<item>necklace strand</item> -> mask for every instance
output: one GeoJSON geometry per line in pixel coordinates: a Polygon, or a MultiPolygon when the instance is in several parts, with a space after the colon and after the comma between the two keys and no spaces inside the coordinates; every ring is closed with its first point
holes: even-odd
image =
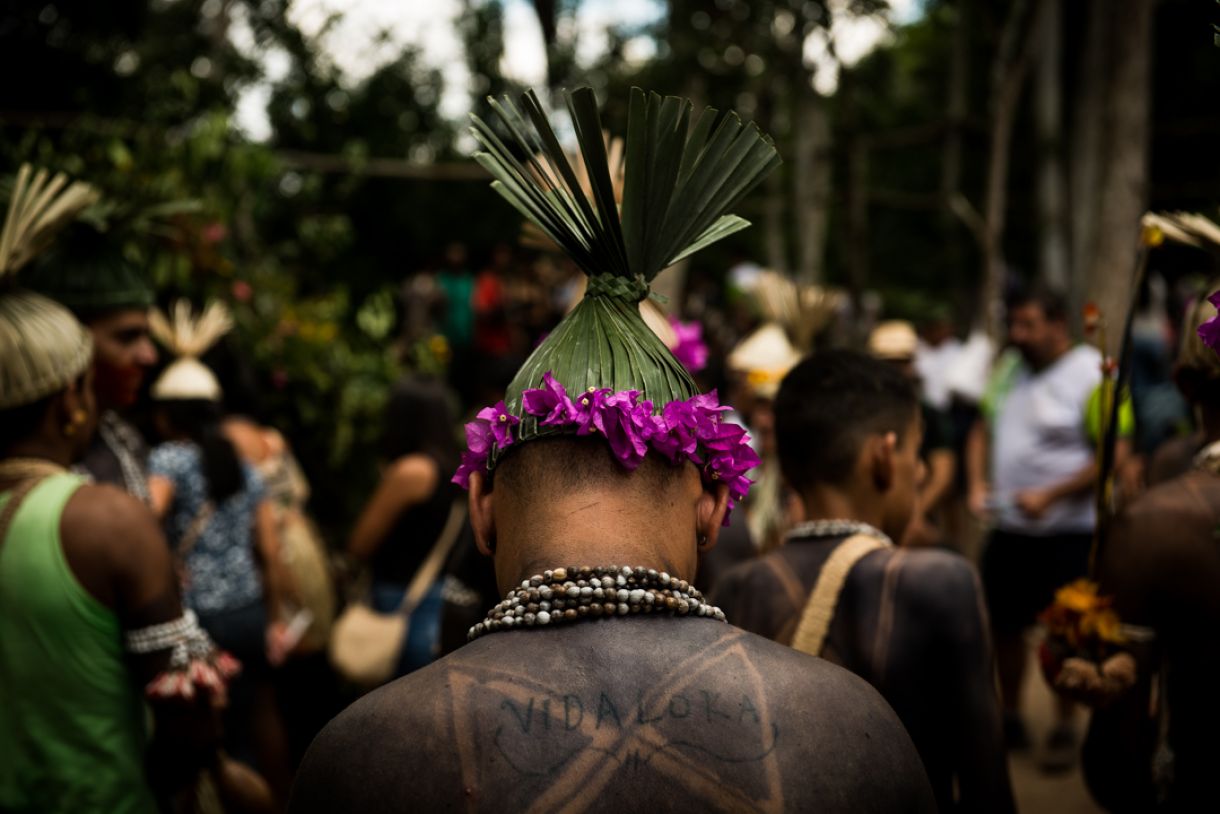
{"type": "Polygon", "coordinates": [[[494,607],[485,619],[470,629],[468,639],[473,640],[488,633],[521,627],[546,627],[593,618],[647,614],[706,617],[725,622],[725,615],[719,608],[707,603],[701,593],[687,582],[654,569],[622,566],[599,566],[548,570],[525,580],[494,607]]]}
{"type": "Polygon", "coordinates": [[[859,521],[844,519],[823,519],[802,523],[790,530],[784,537],[788,541],[800,538],[819,537],[844,537],[854,535],[862,535],[872,537],[889,546],[893,545],[892,539],[886,534],[870,524],[859,521]]]}

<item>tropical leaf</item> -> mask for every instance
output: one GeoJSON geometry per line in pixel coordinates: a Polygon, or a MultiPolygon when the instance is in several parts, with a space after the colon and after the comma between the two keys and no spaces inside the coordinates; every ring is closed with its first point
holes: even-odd
{"type": "Polygon", "coordinates": [[[579,147],[579,171],[564,151],[536,95],[531,90],[521,97],[520,108],[508,98],[488,100],[510,136],[506,144],[486,122],[472,115],[472,134],[482,148],[474,157],[494,177],[493,188],[590,275],[609,274],[650,282],[662,269],[749,225],[747,221],[725,213],[781,162],[773,142],[752,124],[745,124],[733,113],[706,108],[690,129],[691,101],[631,89],[620,214],[612,169],[593,90],[583,87],[565,95],[579,147]]]}

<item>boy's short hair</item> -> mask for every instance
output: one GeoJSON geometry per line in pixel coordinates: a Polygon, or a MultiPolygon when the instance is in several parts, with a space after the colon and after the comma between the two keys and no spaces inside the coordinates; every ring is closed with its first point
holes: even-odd
{"type": "Polygon", "coordinates": [[[917,414],[919,403],[914,384],[893,365],[853,351],[833,350],[818,353],[797,365],[783,381],[774,405],[777,442],[782,471],[791,485],[799,491],[817,483],[841,484],[849,478],[864,440],[871,435],[894,432],[900,439],[917,414]]]}

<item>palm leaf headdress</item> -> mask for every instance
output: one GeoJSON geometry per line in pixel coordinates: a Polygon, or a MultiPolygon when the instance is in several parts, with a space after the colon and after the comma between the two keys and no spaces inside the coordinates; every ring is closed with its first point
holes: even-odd
{"type": "MultiPolygon", "coordinates": [[[[590,278],[586,296],[533,353],[509,386],[506,400],[509,411],[520,416],[522,390],[539,387],[548,371],[572,393],[595,388],[636,389],[659,410],[667,403],[696,396],[697,387],[684,368],[642,320],[637,304],[648,296],[650,283],[661,270],[748,226],[748,221],[727,212],[781,162],[771,139],[733,114],[706,108],[692,124],[692,102],[631,89],[620,210],[594,92],[587,87],[565,94],[579,150],[579,165],[569,161],[534,92],[523,94],[520,108],[508,98],[489,101],[508,135],[504,140],[489,124],[474,116],[472,133],[482,148],[474,157],[494,178],[492,187],[563,251],[590,278]]],[[[546,433],[531,416],[524,416],[519,434],[523,440],[546,433]]]]}
{"type": "Polygon", "coordinates": [[[44,296],[16,287],[16,274],[44,249],[59,230],[100,197],[94,188],[83,182],[70,182],[64,174],[51,175],[44,168],[34,171],[29,164],[20,166],[0,235],[0,410],[29,404],[63,389],[85,371],[91,358],[92,342],[88,332],[64,307],[44,296]]]}
{"type": "Polygon", "coordinates": [[[198,318],[192,316],[190,304],[185,300],[178,300],[174,305],[171,319],[159,309],[154,309],[149,316],[150,333],[177,358],[164,372],[153,385],[151,393],[155,400],[201,400],[218,401],[222,394],[220,384],[210,369],[199,360],[233,325],[228,308],[218,300],[210,302],[198,318]]]}

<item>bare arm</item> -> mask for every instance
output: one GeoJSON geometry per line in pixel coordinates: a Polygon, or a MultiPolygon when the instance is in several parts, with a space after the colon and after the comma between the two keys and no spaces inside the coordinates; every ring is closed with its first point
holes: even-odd
{"type": "Polygon", "coordinates": [[[264,499],[258,505],[255,518],[255,534],[258,551],[264,572],[264,589],[269,618],[274,619],[282,619],[284,601],[289,589],[281,566],[279,533],[272,504],[264,499]]]}
{"type": "Polygon", "coordinates": [[[927,513],[934,511],[940,504],[952,486],[956,469],[956,456],[951,449],[934,449],[928,456],[928,475],[921,489],[919,497],[920,508],[922,512],[927,513]]]}
{"type": "Polygon", "coordinates": [[[164,519],[167,514],[175,493],[175,485],[171,480],[161,475],[151,475],[148,480],[151,506],[157,518],[164,519]]]}
{"type": "Polygon", "coordinates": [[[986,509],[986,501],[988,489],[987,472],[987,463],[989,453],[987,431],[984,419],[980,417],[973,424],[967,437],[965,449],[965,461],[968,489],[968,506],[976,514],[983,514],[986,509]]]}
{"type": "Polygon", "coordinates": [[[364,508],[349,538],[347,545],[348,552],[357,558],[367,559],[372,556],[383,542],[398,517],[411,506],[421,502],[429,497],[437,487],[439,479],[438,466],[429,458],[422,455],[409,455],[394,462],[384,473],[376,491],[364,508]]]}
{"type": "MultiPolygon", "coordinates": [[[[1082,758],[1088,774],[1090,790],[1101,804],[1113,809],[1150,810],[1156,807],[1150,775],[1158,722],[1149,712],[1153,696],[1153,678],[1161,667],[1160,643],[1155,640],[1129,648],[1136,659],[1135,684],[1119,697],[1105,699],[1108,703],[1093,710],[1082,758]]],[[[1112,596],[1122,622],[1150,627],[1155,620],[1153,612],[1168,606],[1164,580],[1164,512],[1141,510],[1151,499],[1161,499],[1154,492],[1135,504],[1136,511],[1123,511],[1114,523],[1098,567],[1101,594],[1112,596]]],[[[1180,580],[1170,579],[1169,590],[1180,589],[1180,580]]]]}
{"type": "Polygon", "coordinates": [[[933,598],[936,628],[943,638],[944,675],[950,684],[945,695],[954,705],[945,724],[953,728],[948,740],[960,797],[960,808],[964,811],[1012,812],[1015,808],[1008,772],[1002,731],[1000,702],[994,678],[994,661],[977,572],[963,560],[945,556],[935,578],[930,573],[928,583],[938,585],[933,598]]]}
{"type": "MultiPolygon", "coordinates": [[[[62,520],[62,533],[71,569],[90,593],[114,610],[123,631],[135,630],[177,619],[183,614],[170,549],[154,516],[138,500],[111,486],[83,487],[71,500],[62,520]]],[[[161,699],[149,699],[155,722],[155,740],[148,753],[155,766],[148,776],[163,789],[179,788],[191,779],[196,771],[215,755],[217,733],[215,715],[209,699],[201,696],[195,703],[161,699]]],[[[142,697],[147,683],[169,666],[170,650],[128,657],[128,664],[134,688],[142,697]]]]}

